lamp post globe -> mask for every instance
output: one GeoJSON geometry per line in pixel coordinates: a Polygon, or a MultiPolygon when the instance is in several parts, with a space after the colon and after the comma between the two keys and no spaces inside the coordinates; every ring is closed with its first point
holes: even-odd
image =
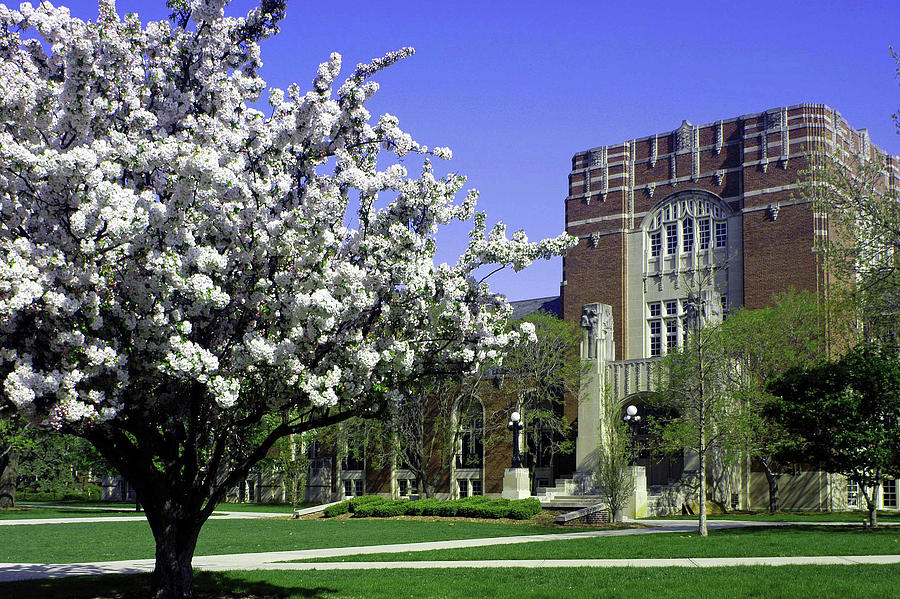
{"type": "Polygon", "coordinates": [[[522,468],[519,444],[519,433],[524,427],[523,423],[521,423],[521,416],[519,412],[515,411],[510,414],[510,420],[507,427],[513,434],[513,445],[512,468],[522,468]]]}

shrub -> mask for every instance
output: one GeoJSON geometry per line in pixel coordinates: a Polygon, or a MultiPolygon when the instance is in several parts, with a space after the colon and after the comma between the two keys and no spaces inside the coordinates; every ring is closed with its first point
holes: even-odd
{"type": "Polygon", "coordinates": [[[348,513],[350,508],[350,501],[344,501],[328,507],[323,510],[323,516],[329,518],[337,516],[343,514],[348,513]]]}
{"type": "Polygon", "coordinates": [[[380,495],[363,495],[351,498],[348,502],[349,504],[349,511],[354,514],[356,510],[360,506],[389,501],[380,495]]]}
{"type": "MultiPolygon", "coordinates": [[[[529,519],[541,511],[541,503],[534,498],[512,501],[504,498],[492,499],[481,496],[477,496],[454,500],[423,499],[419,500],[388,500],[378,496],[363,496],[344,502],[355,517],[389,517],[401,515],[422,516],[493,518],[509,518],[521,520],[529,519]]],[[[346,513],[345,510],[338,513],[346,513]]]]}

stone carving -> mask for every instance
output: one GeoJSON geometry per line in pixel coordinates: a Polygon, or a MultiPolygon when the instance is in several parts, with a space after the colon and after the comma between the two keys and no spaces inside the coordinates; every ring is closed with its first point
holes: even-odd
{"type": "Polygon", "coordinates": [[[720,155],[723,148],[724,142],[723,121],[719,120],[716,132],[716,140],[715,149],[716,155],[720,155]]]}
{"type": "Polygon", "coordinates": [[[654,183],[648,183],[646,187],[647,192],[649,197],[653,197],[655,192],[656,184],[654,183]]]}
{"type": "Polygon", "coordinates": [[[677,185],[676,160],[676,154],[670,154],[670,183],[673,187],[677,185]]]}
{"type": "Polygon", "coordinates": [[[782,128],[782,113],[783,109],[774,109],[764,113],[763,119],[764,130],[778,130],[782,128]]]}
{"type": "Polygon", "coordinates": [[[610,361],[615,359],[614,347],[612,310],[610,305],[595,303],[583,306],[581,321],[582,335],[582,358],[590,360],[601,360],[610,361]]]}
{"type": "Polygon", "coordinates": [[[788,111],[786,107],[781,109],[781,165],[783,169],[787,169],[790,152],[790,145],[788,119],[788,111]]]}
{"type": "Polygon", "coordinates": [[[718,186],[721,186],[725,177],[726,173],[725,169],[720,169],[715,172],[715,176],[716,180],[718,186]]]}
{"type": "Polygon", "coordinates": [[[766,173],[768,168],[767,145],[767,137],[765,131],[760,134],[760,164],[763,172],[766,173]]]}
{"type": "Polygon", "coordinates": [[[589,242],[591,246],[592,247],[597,249],[598,245],[600,235],[598,232],[594,232],[589,235],[589,242]]]}
{"type": "Polygon", "coordinates": [[[775,221],[777,220],[780,209],[779,203],[770,203],[767,208],[767,214],[771,221],[775,221]]]}
{"type": "Polygon", "coordinates": [[[693,138],[693,127],[689,121],[683,120],[681,126],[674,132],[675,144],[675,152],[682,152],[691,149],[693,138]]]}
{"type": "Polygon", "coordinates": [[[700,167],[699,146],[699,127],[692,127],[692,181],[697,181],[699,178],[700,167]]]}
{"type": "Polygon", "coordinates": [[[658,158],[658,151],[657,136],[658,135],[654,134],[652,140],[650,148],[650,167],[654,168],[657,162],[658,158]]]}

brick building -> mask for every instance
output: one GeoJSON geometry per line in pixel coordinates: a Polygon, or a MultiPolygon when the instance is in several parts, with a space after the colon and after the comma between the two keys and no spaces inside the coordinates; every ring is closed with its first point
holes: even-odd
{"type": "MultiPolygon", "coordinates": [[[[852,156],[886,164],[884,186],[894,189],[900,176],[900,163],[872,144],[866,129],[853,129],[837,111],[822,104],[801,104],[699,125],[685,121],[672,131],[579,152],[573,156],[565,207],[566,231],[580,240],[564,259],[561,293],[563,318],[586,323],[590,315],[607,309],[611,321],[600,326],[612,336],[614,348],[597,371],[622,405],[650,389],[653,359],[682,344],[687,330],[688,294],[700,295],[705,305],[722,317],[735,307],[760,308],[769,305],[774,294],[793,288],[827,295],[833,282],[821,251],[832,232],[826,219],[800,186],[812,148],[845,162],[852,156]]],[[[586,470],[593,461],[592,444],[580,439],[596,435],[591,402],[579,406],[579,469],[586,470]]],[[[688,456],[683,463],[648,468],[648,483],[659,488],[671,484],[692,467],[688,456]]],[[[816,498],[796,497],[793,507],[822,508],[826,497],[832,507],[832,478],[825,481],[805,481],[800,487],[829,488],[816,498]]],[[[749,464],[741,475],[739,505],[755,508],[754,483],[749,464]]],[[[785,507],[792,507],[788,484],[785,507]]],[[[890,499],[896,508],[896,489],[890,499]]]]}

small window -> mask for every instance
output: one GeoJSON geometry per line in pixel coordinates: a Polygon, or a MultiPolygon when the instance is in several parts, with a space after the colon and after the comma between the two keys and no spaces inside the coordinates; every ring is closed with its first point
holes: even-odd
{"type": "Polygon", "coordinates": [[[725,248],[727,240],[727,224],[726,220],[721,222],[715,222],[715,238],[716,248],[725,248]]]}
{"type": "Polygon", "coordinates": [[[399,494],[402,498],[409,495],[409,487],[407,479],[398,479],[399,494]]]}
{"type": "Polygon", "coordinates": [[[701,220],[697,221],[698,235],[698,245],[700,250],[707,250],[710,246],[710,221],[706,218],[701,220]]]}
{"type": "Polygon", "coordinates": [[[896,509],[898,507],[897,498],[897,479],[888,479],[883,482],[883,499],[882,504],[884,508],[892,508],[896,509]]]}
{"type": "Polygon", "coordinates": [[[349,497],[353,495],[353,481],[351,480],[345,480],[343,481],[344,489],[344,495],[349,497]]]}
{"type": "Polygon", "coordinates": [[[649,303],[649,311],[651,317],[659,317],[661,314],[660,309],[661,311],[661,304],[657,302],[649,303]]]}
{"type": "Polygon", "coordinates": [[[677,226],[676,222],[665,225],[666,233],[666,253],[669,255],[676,253],[678,245],[677,226]]]}
{"type": "MultiPolygon", "coordinates": [[[[468,482],[470,482],[471,490],[471,494],[474,496],[478,496],[483,495],[483,491],[482,482],[480,479],[472,479],[468,482]]],[[[544,486],[548,486],[546,483],[544,486]]]]}
{"type": "Polygon", "coordinates": [[[692,218],[686,218],[682,223],[683,247],[683,252],[689,252],[693,251],[694,241],[694,222],[692,218]]]}
{"type": "Polygon", "coordinates": [[[364,494],[363,485],[363,481],[358,479],[354,481],[355,495],[359,496],[364,494]]]}
{"type": "Polygon", "coordinates": [[[665,301],[666,313],[667,316],[673,316],[677,315],[678,307],[678,301],[665,301]]]}
{"type": "Polygon", "coordinates": [[[458,485],[459,493],[459,498],[463,498],[468,496],[468,484],[466,479],[461,479],[457,481],[458,485]]]}
{"type": "Polygon", "coordinates": [[[650,352],[651,356],[661,356],[661,321],[657,320],[649,321],[650,333],[650,352]]]}
{"type": "Polygon", "coordinates": [[[721,307],[723,320],[725,319],[728,313],[729,306],[728,303],[728,295],[722,295],[720,299],[721,303],[721,307]]]}
{"type": "Polygon", "coordinates": [[[667,350],[673,350],[677,348],[677,341],[678,337],[677,326],[677,320],[671,319],[666,321],[667,337],[667,350]]]}
{"type": "Polygon", "coordinates": [[[858,499],[859,491],[858,484],[854,481],[848,481],[847,486],[847,499],[848,507],[856,507],[858,504],[858,499]]]}
{"type": "Polygon", "coordinates": [[[659,257],[661,250],[661,231],[656,231],[651,233],[650,234],[650,253],[651,257],[659,257]]]}

